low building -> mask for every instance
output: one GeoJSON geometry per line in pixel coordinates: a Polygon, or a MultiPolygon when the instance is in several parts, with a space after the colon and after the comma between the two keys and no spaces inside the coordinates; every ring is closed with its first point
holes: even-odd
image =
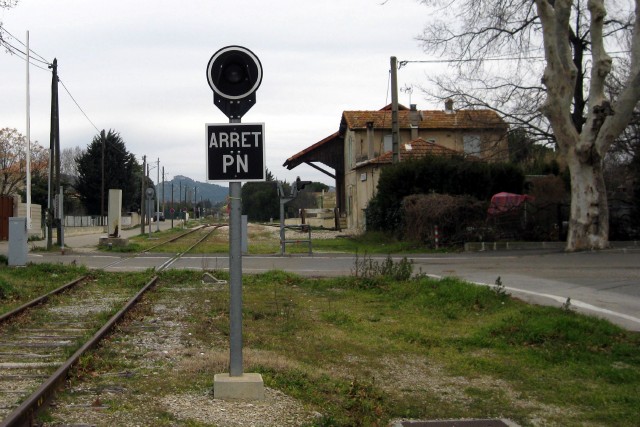
{"type": "MultiPolygon", "coordinates": [[[[287,159],[284,164],[289,170],[305,163],[335,179],[337,207],[344,218],[348,229],[361,231],[365,229],[365,210],[370,199],[374,197],[381,168],[392,164],[392,108],[388,106],[380,110],[372,111],[343,111],[338,131],[287,159]],[[316,163],[332,168],[332,173],[316,163]]],[[[430,155],[459,155],[487,161],[508,161],[507,125],[498,114],[491,110],[454,110],[452,101],[447,100],[444,110],[418,110],[414,104],[409,108],[399,106],[398,117],[399,131],[398,135],[399,161],[430,155]]]]}

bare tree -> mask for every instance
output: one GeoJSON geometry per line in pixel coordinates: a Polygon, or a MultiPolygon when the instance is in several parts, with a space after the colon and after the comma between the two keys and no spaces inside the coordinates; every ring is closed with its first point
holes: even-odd
{"type": "MultiPolygon", "coordinates": [[[[608,246],[608,207],[603,174],[603,158],[615,139],[626,129],[640,95],[640,0],[634,0],[635,12],[631,10],[631,5],[611,0],[608,4],[612,16],[608,18],[604,0],[530,0],[454,0],[436,14],[439,18],[428,25],[421,39],[427,52],[445,54],[457,62],[451,78],[436,80],[443,96],[455,94],[469,106],[481,105],[501,112],[513,124],[525,126],[541,139],[551,138],[564,158],[572,177],[571,210],[566,250],[600,249],[608,246]],[[605,82],[616,62],[606,51],[620,47],[620,37],[631,32],[631,55],[629,72],[618,97],[606,96],[605,82]]],[[[422,0],[426,4],[439,7],[441,0],[422,0]]]]}
{"type": "Polygon", "coordinates": [[[72,148],[66,148],[61,150],[60,160],[61,174],[72,177],[76,177],[79,175],[78,170],[77,163],[77,159],[84,155],[86,151],[81,148],[76,146],[72,148]]]}

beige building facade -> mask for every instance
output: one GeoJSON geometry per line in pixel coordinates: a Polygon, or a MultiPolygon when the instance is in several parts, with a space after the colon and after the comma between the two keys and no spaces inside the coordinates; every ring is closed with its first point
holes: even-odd
{"type": "MultiPolygon", "coordinates": [[[[366,230],[365,212],[367,205],[376,192],[381,170],[392,163],[392,114],[390,106],[381,110],[369,111],[343,111],[339,131],[289,158],[283,165],[291,169],[302,163],[310,165],[334,178],[336,182],[337,204],[342,216],[346,217],[347,228],[356,231],[366,230]],[[316,161],[334,169],[333,173],[318,166],[316,161]]],[[[452,102],[447,102],[443,110],[419,110],[413,105],[409,109],[401,106],[398,112],[399,161],[433,155],[463,156],[478,161],[496,162],[508,160],[507,124],[492,110],[454,110],[452,102]]]]}

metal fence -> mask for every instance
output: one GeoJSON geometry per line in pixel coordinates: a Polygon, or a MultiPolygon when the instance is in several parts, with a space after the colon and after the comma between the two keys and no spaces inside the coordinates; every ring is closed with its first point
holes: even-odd
{"type": "Polygon", "coordinates": [[[94,227],[105,226],[107,223],[107,216],[64,216],[64,227],[94,227]]]}

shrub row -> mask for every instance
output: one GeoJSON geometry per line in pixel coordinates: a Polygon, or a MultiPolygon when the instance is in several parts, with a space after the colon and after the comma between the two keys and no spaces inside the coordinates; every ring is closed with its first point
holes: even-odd
{"type": "Polygon", "coordinates": [[[372,231],[401,232],[404,228],[404,219],[403,199],[409,195],[435,193],[464,196],[487,202],[493,194],[504,191],[522,194],[524,183],[524,175],[519,167],[506,163],[487,163],[465,159],[461,157],[440,157],[434,156],[412,161],[399,163],[386,168],[381,173],[377,193],[368,205],[366,213],[367,229],[372,231]]]}

